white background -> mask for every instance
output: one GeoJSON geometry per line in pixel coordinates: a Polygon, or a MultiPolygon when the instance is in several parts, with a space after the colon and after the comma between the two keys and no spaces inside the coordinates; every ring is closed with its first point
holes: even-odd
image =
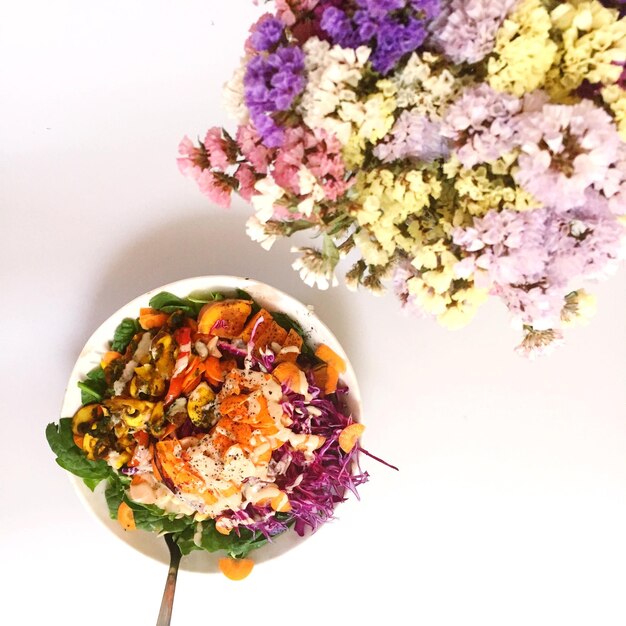
{"type": "Polygon", "coordinates": [[[259,11],[247,0],[157,0],[15,0],[0,3],[0,269],[2,309],[0,395],[0,579],[2,624],[154,624],[167,567],[136,552],[108,532],[82,507],[63,471],[56,466],[43,436],[46,423],[57,420],[67,378],[79,351],[93,330],[117,308],[147,290],[190,275],[221,274],[248,276],[270,283],[311,305],[333,329],[353,361],[364,396],[365,446],[401,468],[400,474],[365,460],[373,479],[361,489],[362,500],[340,507],[340,519],[279,559],[258,566],[247,580],[235,584],[218,575],[180,571],[172,624],[322,624],[364,623],[437,625],[626,624],[626,427],[624,375],[626,300],[623,271],[597,288],[599,311],[591,326],[570,332],[568,344],[548,359],[529,363],[512,353],[517,337],[501,304],[490,302],[469,328],[452,334],[429,321],[402,316],[394,299],[337,289],[323,293],[306,288],[291,269],[288,240],[268,253],[246,239],[243,223],[250,210],[241,202],[228,211],[211,206],[176,169],[177,144],[184,134],[196,137],[212,125],[229,123],[220,104],[220,89],[238,60],[248,26],[259,11]]]}

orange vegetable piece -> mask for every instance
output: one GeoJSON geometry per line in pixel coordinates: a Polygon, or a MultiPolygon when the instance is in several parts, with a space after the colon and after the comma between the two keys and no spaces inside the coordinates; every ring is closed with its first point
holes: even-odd
{"type": "Polygon", "coordinates": [[[240,335],[251,312],[252,305],[251,301],[236,299],[227,299],[220,301],[206,304],[200,311],[198,318],[197,332],[201,334],[209,334],[227,338],[234,338],[240,335]]]}
{"type": "Polygon", "coordinates": [[[325,383],[324,390],[325,394],[331,394],[336,391],[339,377],[339,373],[336,368],[329,364],[327,367],[327,375],[325,383]]]}
{"type": "Polygon", "coordinates": [[[287,361],[294,363],[296,362],[297,358],[300,353],[303,342],[302,337],[294,330],[291,328],[285,340],[282,345],[282,348],[296,348],[296,350],[282,353],[279,353],[276,357],[275,364],[278,364],[287,361]]]}
{"type": "Polygon", "coordinates": [[[340,447],[344,452],[349,453],[354,447],[365,429],[365,425],[358,423],[353,423],[342,430],[339,436],[339,443],[340,447]]]}
{"type": "Polygon", "coordinates": [[[218,532],[224,535],[229,535],[233,527],[228,519],[220,516],[215,521],[215,527],[218,532]]]}
{"type": "Polygon", "coordinates": [[[209,356],[204,362],[204,369],[205,377],[210,383],[217,384],[223,381],[224,377],[224,372],[222,368],[222,365],[217,357],[209,356]]]}
{"type": "Polygon", "coordinates": [[[266,309],[262,308],[248,320],[240,336],[241,340],[246,343],[250,341],[254,329],[258,321],[262,316],[263,320],[257,325],[255,337],[256,338],[266,330],[272,323],[273,319],[270,313],[266,309]]]}
{"type": "Polygon", "coordinates": [[[125,502],[121,502],[118,508],[117,515],[117,519],[120,524],[124,530],[135,530],[136,528],[134,519],[134,515],[132,510],[125,502]]]}
{"type": "Polygon", "coordinates": [[[114,351],[107,351],[103,356],[100,362],[100,364],[103,369],[113,361],[118,358],[122,357],[121,353],[114,351]]]}
{"type": "Polygon", "coordinates": [[[147,432],[143,431],[139,430],[141,431],[136,431],[133,435],[133,437],[138,444],[144,446],[144,447],[148,447],[150,438],[147,432]]]}
{"type": "Polygon", "coordinates": [[[74,434],[73,437],[74,442],[77,447],[81,449],[83,448],[84,437],[79,435],[74,434]]]}
{"type": "Polygon", "coordinates": [[[325,344],[320,344],[314,354],[321,360],[332,366],[340,373],[344,373],[346,370],[346,361],[341,357],[328,346],[325,344]]]}
{"type": "Polygon", "coordinates": [[[285,492],[281,492],[271,499],[271,507],[274,511],[283,513],[291,511],[291,505],[288,498],[287,494],[285,492]]]}
{"type": "Polygon", "coordinates": [[[140,326],[145,330],[162,327],[168,320],[169,315],[152,308],[149,307],[140,309],[139,322],[140,326]]]}
{"type": "Polygon", "coordinates": [[[254,566],[254,561],[250,559],[235,559],[228,557],[219,559],[218,565],[221,571],[226,577],[232,580],[241,580],[247,577],[251,572],[254,566]]]}
{"type": "Polygon", "coordinates": [[[298,391],[299,383],[301,376],[302,370],[294,363],[286,361],[279,364],[272,372],[272,374],[277,380],[291,389],[298,391]]]}

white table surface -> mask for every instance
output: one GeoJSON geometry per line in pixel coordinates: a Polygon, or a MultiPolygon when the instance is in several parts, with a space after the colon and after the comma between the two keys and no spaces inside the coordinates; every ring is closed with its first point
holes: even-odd
{"type": "Polygon", "coordinates": [[[0,3],[0,296],[2,304],[0,483],[1,624],[155,624],[167,567],[132,550],[103,528],[82,506],[44,441],[45,424],[57,420],[67,377],[90,332],[122,304],[149,289],[180,278],[208,274],[235,274],[266,281],[315,307],[351,355],[364,395],[365,447],[401,467],[399,474],[365,459],[372,480],[361,489],[362,499],[341,507],[340,519],[279,559],[258,566],[247,580],[235,584],[218,575],[180,571],[172,624],[419,624],[424,626],[601,624],[605,626],[626,624],[626,400],[624,382],[626,298],[623,271],[597,288],[599,311],[591,326],[570,331],[567,345],[548,359],[529,363],[512,353],[517,338],[501,305],[491,301],[469,328],[452,334],[429,321],[402,316],[394,299],[336,289],[325,293],[306,288],[291,268],[290,241],[280,242],[270,255],[245,237],[243,223],[250,210],[240,201],[229,211],[211,206],[177,170],[175,159],[179,138],[202,134],[210,125],[229,123],[220,104],[220,89],[238,60],[248,26],[259,12],[250,1],[78,0],[16,0],[0,3]]]}

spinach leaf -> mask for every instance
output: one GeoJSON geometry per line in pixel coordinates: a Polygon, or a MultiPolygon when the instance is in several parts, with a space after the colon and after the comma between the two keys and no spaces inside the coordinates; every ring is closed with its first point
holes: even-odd
{"type": "Polygon", "coordinates": [[[81,390],[81,404],[83,405],[95,402],[101,402],[106,394],[108,387],[105,377],[104,371],[100,366],[98,366],[88,372],[84,381],[80,381],[76,384],[81,390]]]}
{"type": "Polygon", "coordinates": [[[132,318],[125,318],[118,326],[115,331],[113,340],[111,344],[111,350],[124,353],[135,334],[141,330],[141,328],[137,320],[132,318]]]}
{"type": "Polygon", "coordinates": [[[114,472],[111,472],[105,491],[105,495],[111,519],[117,519],[117,512],[119,507],[125,496],[125,490],[130,482],[130,479],[114,472]]]}
{"type": "Polygon", "coordinates": [[[92,461],[87,459],[83,452],[75,445],[71,426],[72,418],[60,418],[59,424],[51,423],[46,427],[46,438],[52,450],[56,455],[56,461],[61,467],[85,480],[86,485],[93,490],[98,483],[111,475],[112,469],[103,460],[92,461]]]}
{"type": "Polygon", "coordinates": [[[223,294],[219,292],[204,291],[200,290],[196,290],[188,295],[187,300],[193,303],[200,304],[204,305],[210,302],[220,301],[225,298],[223,294]]]}
{"type": "Polygon", "coordinates": [[[197,523],[178,533],[174,537],[180,549],[182,554],[188,554],[194,550],[203,549],[210,552],[223,550],[234,558],[243,558],[251,551],[260,547],[269,541],[262,533],[255,533],[245,528],[240,528],[239,535],[234,531],[227,535],[223,535],[216,530],[214,521],[208,520],[201,523],[200,546],[194,542],[194,537],[197,531],[197,523]]]}
{"type": "Polygon", "coordinates": [[[181,298],[169,292],[160,292],[151,298],[148,305],[153,308],[169,314],[173,313],[181,310],[184,314],[195,318],[206,302],[201,302],[193,301],[187,298],[181,298]]]}
{"type": "Polygon", "coordinates": [[[124,496],[123,500],[133,511],[134,520],[137,528],[151,532],[162,533],[173,533],[183,531],[190,527],[195,527],[195,523],[193,519],[188,517],[178,517],[174,514],[166,513],[156,505],[140,504],[124,496]]]}

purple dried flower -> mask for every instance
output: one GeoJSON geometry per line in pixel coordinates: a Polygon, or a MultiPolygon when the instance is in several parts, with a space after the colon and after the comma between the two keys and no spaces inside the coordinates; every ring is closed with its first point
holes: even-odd
{"type": "Polygon", "coordinates": [[[277,112],[288,111],[295,100],[305,87],[304,66],[304,54],[301,48],[294,46],[284,46],[269,54],[265,53],[253,57],[249,60],[244,78],[244,99],[255,127],[267,147],[279,147],[284,139],[284,129],[277,124],[272,115],[277,112]]]}
{"type": "Polygon", "coordinates": [[[456,63],[478,63],[493,50],[496,33],[507,16],[518,0],[446,0],[439,16],[430,26],[432,43],[438,48],[449,58],[456,63]]]}
{"type": "Polygon", "coordinates": [[[621,142],[613,120],[607,113],[587,99],[573,106],[546,104],[537,111],[525,112],[517,117],[515,128],[516,133],[515,142],[522,149],[518,161],[519,168],[514,175],[516,181],[545,205],[560,210],[568,210],[585,204],[587,190],[591,188],[602,189],[607,178],[615,175],[610,173],[618,160],[621,142]]]}
{"type": "Polygon", "coordinates": [[[283,35],[284,29],[284,25],[281,20],[269,15],[257,24],[255,29],[252,33],[250,39],[253,48],[259,52],[272,50],[280,41],[283,35]]]}
{"type": "Polygon", "coordinates": [[[467,256],[456,268],[458,277],[473,276],[478,287],[491,287],[493,294],[501,297],[511,311],[525,323],[542,330],[558,324],[563,303],[573,281],[602,278],[614,270],[623,252],[625,230],[614,214],[609,211],[607,199],[596,192],[588,192],[584,207],[568,212],[558,212],[548,208],[519,212],[509,210],[488,212],[484,217],[475,219],[472,227],[454,230],[453,241],[466,252],[467,256]]]}
{"type": "Polygon", "coordinates": [[[462,164],[469,168],[479,163],[494,161],[513,148],[515,136],[515,127],[512,121],[521,108],[521,101],[513,96],[495,91],[485,82],[478,86],[469,88],[449,107],[441,131],[444,136],[453,140],[457,145],[456,153],[462,164]]]}
{"type": "Polygon", "coordinates": [[[439,12],[440,0],[355,0],[355,9],[332,6],[325,8],[320,25],[333,42],[345,48],[356,48],[362,45],[372,48],[373,52],[370,58],[373,69],[384,75],[388,74],[405,55],[418,49],[425,40],[427,33],[427,25],[439,12]]]}
{"type": "Polygon", "coordinates": [[[412,159],[429,162],[439,158],[448,158],[450,150],[449,142],[441,133],[441,122],[431,120],[417,110],[405,110],[396,121],[386,140],[378,144],[373,151],[376,157],[387,163],[397,160],[412,159]]]}

